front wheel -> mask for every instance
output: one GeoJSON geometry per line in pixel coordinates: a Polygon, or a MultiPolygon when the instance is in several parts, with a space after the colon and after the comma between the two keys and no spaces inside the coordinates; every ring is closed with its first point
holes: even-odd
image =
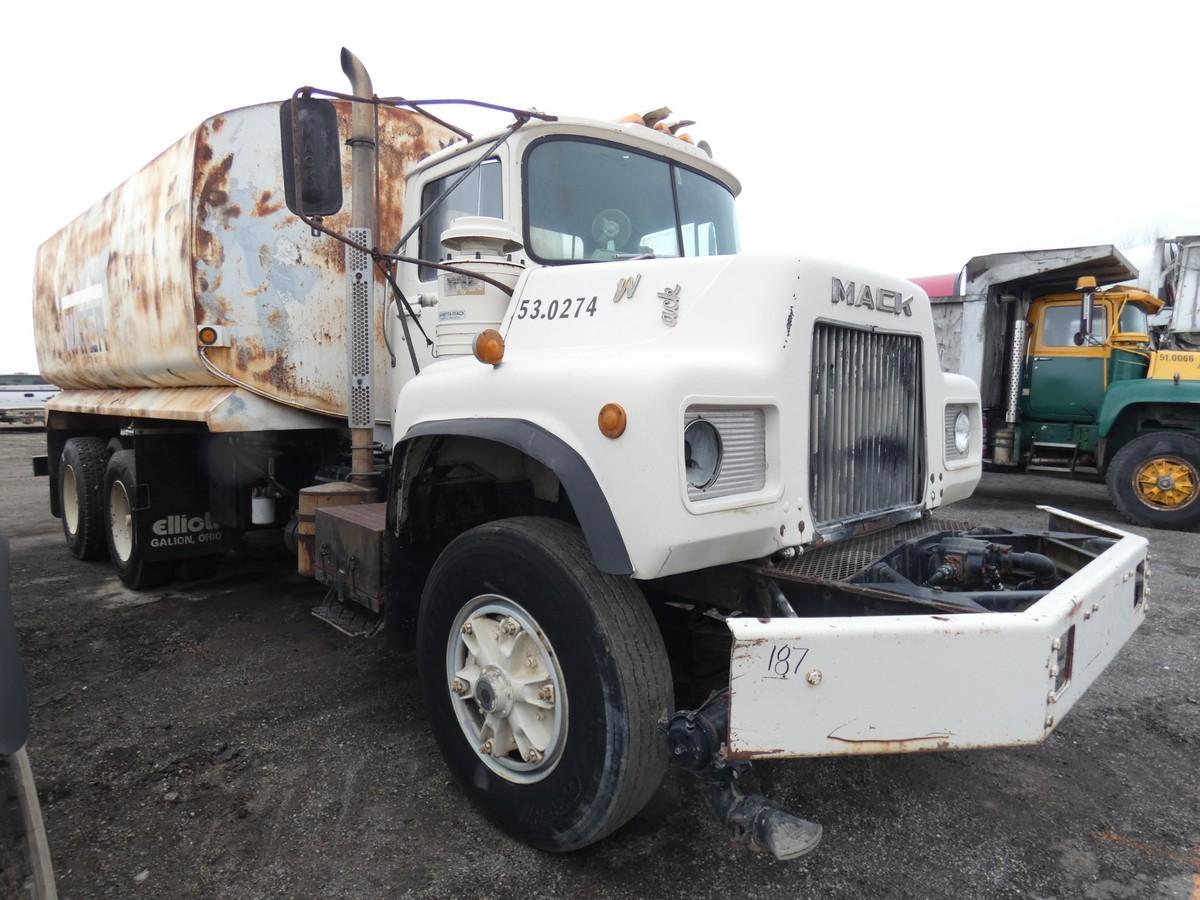
{"type": "Polygon", "coordinates": [[[1187,434],[1166,432],[1154,432],[1140,435],[1119,450],[1110,464],[1107,473],[1107,483],[1113,502],[1125,518],[1137,524],[1164,529],[1188,529],[1200,524],[1200,439],[1187,434]]]}
{"type": "Polygon", "coordinates": [[[548,851],[572,851],[601,839],[633,817],[658,789],[667,765],[666,743],[657,726],[673,709],[670,671],[659,629],[643,596],[630,579],[601,574],[593,565],[579,529],[551,519],[518,518],[482,525],[458,537],[439,555],[426,583],[418,623],[418,652],[422,682],[433,729],[445,759],[471,798],[493,821],[515,837],[548,851]]]}

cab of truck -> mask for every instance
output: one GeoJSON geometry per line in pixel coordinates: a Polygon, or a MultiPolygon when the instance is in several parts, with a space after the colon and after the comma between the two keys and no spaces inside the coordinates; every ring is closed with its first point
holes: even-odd
{"type": "MultiPolygon", "coordinates": [[[[700,257],[736,254],[740,248],[734,200],[742,188],[737,178],[695,144],[636,122],[614,122],[560,117],[553,121],[531,121],[494,150],[492,145],[502,132],[454,144],[413,167],[407,178],[404,221],[413,222],[427,216],[401,252],[429,261],[446,257],[442,237],[455,220],[468,216],[502,220],[522,249],[513,259],[527,268],[654,258],[700,257]],[[469,170],[482,156],[486,156],[474,171],[469,170]]],[[[438,301],[438,273],[433,267],[405,266],[398,274],[402,288],[428,309],[438,301]]]]}
{"type": "Polygon", "coordinates": [[[1081,292],[1048,294],[1032,301],[1027,318],[1027,330],[1030,338],[1022,403],[1023,416],[1029,421],[1095,423],[1109,385],[1122,380],[1145,377],[1153,355],[1147,317],[1162,308],[1162,302],[1144,291],[1123,286],[1095,292],[1090,333],[1081,338],[1081,292]]]}

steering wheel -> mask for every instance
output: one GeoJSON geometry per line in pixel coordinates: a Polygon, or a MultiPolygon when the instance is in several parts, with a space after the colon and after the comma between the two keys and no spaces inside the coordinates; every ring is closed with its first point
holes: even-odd
{"type": "Polygon", "coordinates": [[[630,219],[621,209],[609,208],[598,213],[593,220],[591,226],[592,237],[600,248],[614,250],[624,247],[629,240],[632,233],[632,224],[630,219]]]}

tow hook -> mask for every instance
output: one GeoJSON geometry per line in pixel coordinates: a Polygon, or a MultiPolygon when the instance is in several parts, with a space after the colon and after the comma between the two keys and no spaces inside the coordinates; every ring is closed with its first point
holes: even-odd
{"type": "Polygon", "coordinates": [[[822,838],[822,826],[791,814],[775,806],[760,794],[744,794],[737,783],[751,771],[750,762],[728,762],[722,751],[729,720],[729,697],[728,690],[713,694],[698,709],[677,712],[666,723],[666,732],[672,760],[700,778],[702,791],[712,810],[729,831],[735,842],[748,844],[755,849],[769,851],[777,860],[789,860],[801,857],[815,850],[822,838]]]}

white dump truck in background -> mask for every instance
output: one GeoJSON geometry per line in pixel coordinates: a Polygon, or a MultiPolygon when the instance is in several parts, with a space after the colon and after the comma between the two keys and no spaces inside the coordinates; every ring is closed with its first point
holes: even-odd
{"type": "Polygon", "coordinates": [[[613,124],[493,106],[515,118],[497,134],[473,137],[432,115],[435,103],[376,97],[361,63],[342,51],[353,94],[301,89],[290,99],[213,116],[39,249],[34,313],[41,370],[65,389],[48,408],[48,455],[39,461],[72,554],[109,557],[126,585],[142,588],[171,578],[179,561],[219,554],[247,530],[282,528],[301,570],[329,588],[315,614],[351,634],[385,633],[415,645],[432,725],[447,762],[473,801],[510,833],[545,849],[570,850],[596,841],[628,821],[653,794],[671,758],[700,774],[708,800],[730,828],[783,858],[811,851],[821,829],[739,789],[738,775],[755,759],[1023,745],[1043,741],[1143,620],[1146,541],[1054,510],[1046,531],[1017,532],[940,519],[934,511],[971,493],[980,476],[980,393],[968,378],[941,373],[927,296],[912,283],[848,264],[739,253],[733,205],[740,184],[704,150],[648,120],[613,124]]]}

